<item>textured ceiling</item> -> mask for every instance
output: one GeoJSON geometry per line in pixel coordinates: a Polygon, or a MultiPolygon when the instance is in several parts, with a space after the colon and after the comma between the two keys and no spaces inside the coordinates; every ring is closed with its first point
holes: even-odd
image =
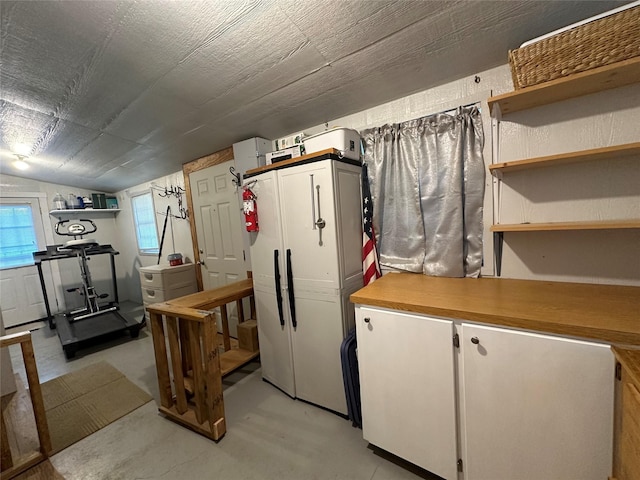
{"type": "Polygon", "coordinates": [[[182,164],[255,135],[272,139],[505,63],[507,51],[534,37],[625,3],[616,1],[504,1],[351,0],[67,1],[1,1],[0,6],[0,168],[3,173],[109,192],[121,190],[179,170],[182,164]],[[24,173],[14,170],[11,164],[22,148],[33,167],[24,173]]]}

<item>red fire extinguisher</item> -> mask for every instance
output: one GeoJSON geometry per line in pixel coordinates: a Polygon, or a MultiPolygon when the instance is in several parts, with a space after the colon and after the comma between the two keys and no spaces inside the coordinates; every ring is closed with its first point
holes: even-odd
{"type": "Polygon", "coordinates": [[[255,232],[259,231],[257,213],[256,195],[247,187],[243,187],[243,210],[245,218],[245,224],[247,232],[255,232]]]}

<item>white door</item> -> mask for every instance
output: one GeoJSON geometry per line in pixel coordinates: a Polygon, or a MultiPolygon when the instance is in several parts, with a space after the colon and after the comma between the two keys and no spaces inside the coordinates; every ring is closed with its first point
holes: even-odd
{"type": "MultiPolygon", "coordinates": [[[[246,278],[243,254],[243,243],[241,230],[243,226],[238,198],[229,169],[234,163],[230,161],[191,173],[190,178],[191,191],[194,211],[193,216],[195,223],[203,283],[203,288],[207,290],[223,286],[246,278]]],[[[232,336],[236,336],[237,314],[235,305],[228,307],[230,331],[232,336]]]]}
{"type": "Polygon", "coordinates": [[[463,324],[461,340],[463,437],[466,449],[465,476],[466,480],[532,480],[549,479],[578,480],[603,479],[611,475],[612,467],[614,384],[614,359],[610,346],[503,329],[463,324]]]}
{"type": "MultiPolygon", "coordinates": [[[[25,242],[31,243],[32,252],[46,249],[45,231],[38,197],[0,198],[0,208],[2,212],[0,219],[0,228],[6,231],[2,233],[2,264],[4,268],[0,269],[0,306],[4,323],[6,328],[44,318],[46,317],[46,309],[43,298],[37,267],[33,265],[33,259],[29,255],[18,258],[11,246],[17,243],[25,247],[25,242]],[[30,212],[31,224],[26,223],[16,224],[14,220],[17,216],[27,220],[30,212]],[[20,229],[24,231],[24,237],[19,233],[20,229]]],[[[50,304],[53,314],[57,311],[56,301],[50,263],[43,261],[42,266],[50,304]]]]}
{"type": "Polygon", "coordinates": [[[456,409],[453,334],[453,322],[416,315],[358,306],[356,310],[356,327],[362,407],[363,437],[373,444],[448,480],[455,480],[457,476],[456,409]]]}

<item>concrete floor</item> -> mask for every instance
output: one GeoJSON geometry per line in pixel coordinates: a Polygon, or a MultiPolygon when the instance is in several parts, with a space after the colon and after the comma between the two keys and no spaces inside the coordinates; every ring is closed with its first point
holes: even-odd
{"type": "MultiPolygon", "coordinates": [[[[223,480],[278,479],[282,480],[323,479],[376,480],[435,479],[426,472],[368,446],[360,429],[352,427],[351,422],[314,406],[294,400],[261,379],[260,364],[255,361],[224,379],[224,392],[227,434],[217,443],[197,434],[161,416],[157,411],[158,391],[151,334],[148,328],[141,329],[139,338],[131,339],[126,336],[102,345],[79,351],[74,359],[66,360],[55,331],[45,326],[33,332],[34,347],[41,382],[103,360],[120,370],[133,382],[153,396],[154,400],[50,458],[56,470],[67,480],[120,479],[214,479],[223,480]]],[[[10,349],[14,369],[26,381],[19,348],[13,345],[10,349]]],[[[142,312],[141,307],[128,305],[136,311],[142,312]]]]}

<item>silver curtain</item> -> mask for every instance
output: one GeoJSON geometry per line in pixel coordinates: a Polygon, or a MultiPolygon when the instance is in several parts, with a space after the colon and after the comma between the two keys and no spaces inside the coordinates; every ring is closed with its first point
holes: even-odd
{"type": "Polygon", "coordinates": [[[484,191],[485,169],[482,153],[484,138],[480,113],[476,107],[458,109],[454,115],[441,113],[402,123],[361,131],[365,149],[364,161],[368,168],[373,204],[373,222],[381,265],[388,267],[435,276],[462,277],[479,277],[482,260],[482,215],[484,191]]]}

